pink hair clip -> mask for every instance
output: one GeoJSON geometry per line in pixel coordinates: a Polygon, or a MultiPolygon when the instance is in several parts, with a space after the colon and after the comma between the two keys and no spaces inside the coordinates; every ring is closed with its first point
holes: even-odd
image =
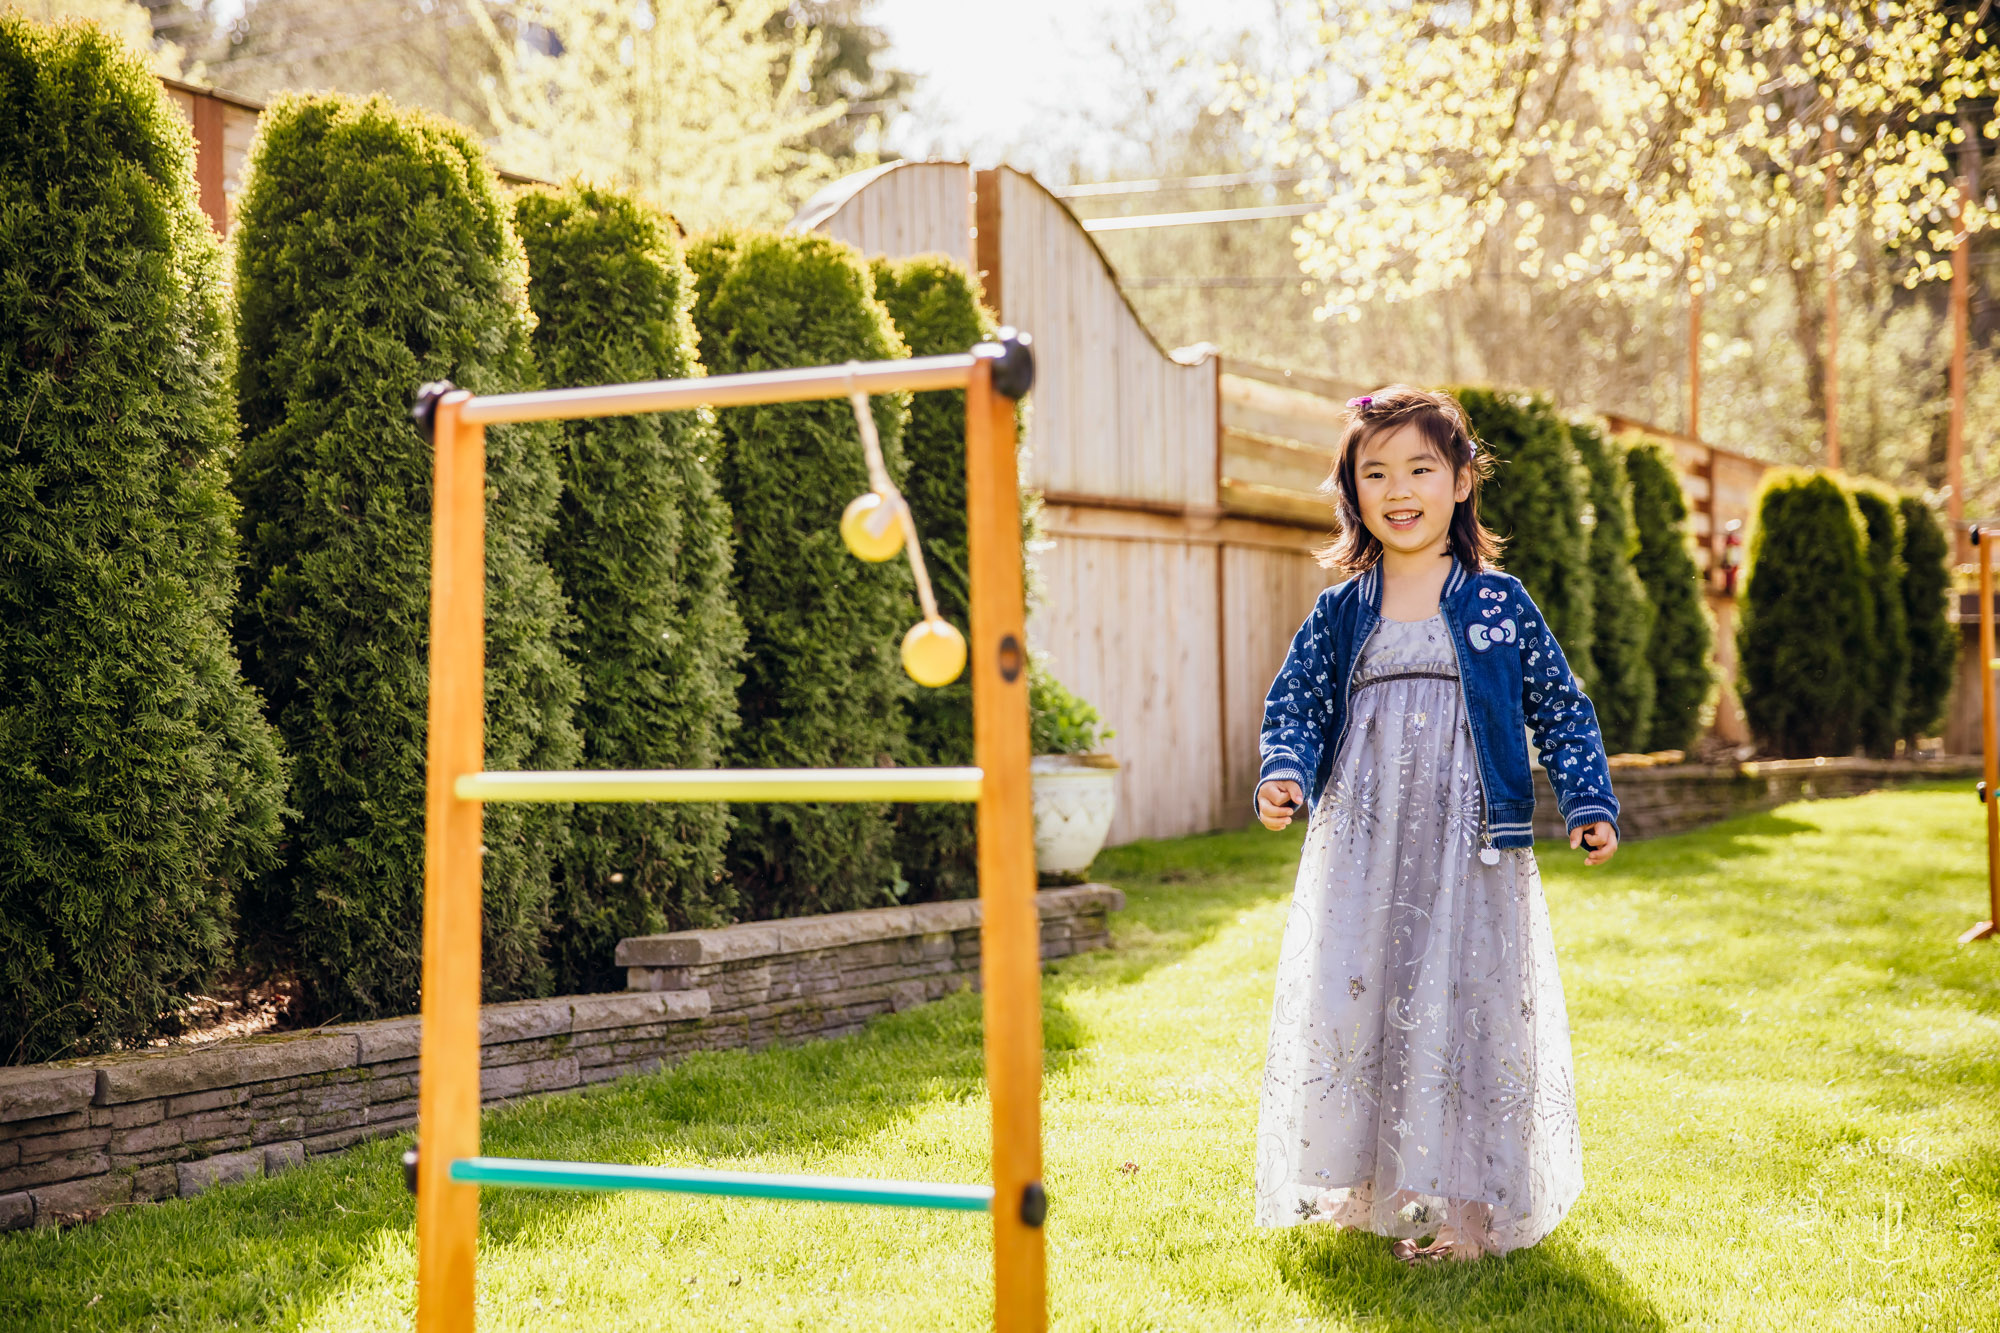
{"type": "Polygon", "coordinates": [[[1372,395],[1364,395],[1348,400],[1347,406],[1356,409],[1366,409],[1372,402],[1372,395]]]}

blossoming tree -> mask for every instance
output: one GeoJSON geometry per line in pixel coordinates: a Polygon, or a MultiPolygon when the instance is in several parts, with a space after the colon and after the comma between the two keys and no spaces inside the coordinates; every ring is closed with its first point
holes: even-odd
{"type": "Polygon", "coordinates": [[[1277,74],[1227,66],[1224,93],[1277,164],[1302,172],[1301,195],[1319,206],[1294,233],[1301,267],[1326,290],[1321,316],[1351,315],[1364,301],[1417,297],[1467,278],[1487,246],[1503,245],[1522,274],[1629,296],[1703,276],[1702,240],[1710,227],[1740,238],[1814,212],[1813,231],[1841,254],[1863,233],[1905,258],[1900,277],[1907,286],[1946,274],[1956,230],[1987,225],[1985,201],[1956,198],[1953,149],[1983,131],[1971,114],[1994,92],[1996,59],[1982,6],[1974,13],[1934,0],[1823,4],[1581,0],[1307,0],[1305,58],[1277,74]]]}

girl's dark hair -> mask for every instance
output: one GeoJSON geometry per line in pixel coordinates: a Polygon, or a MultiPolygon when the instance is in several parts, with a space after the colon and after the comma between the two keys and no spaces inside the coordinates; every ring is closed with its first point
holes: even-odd
{"type": "Polygon", "coordinates": [[[1323,567],[1360,571],[1375,565],[1382,555],[1381,544],[1363,523],[1356,480],[1357,461],[1365,446],[1378,436],[1407,424],[1416,426],[1451,469],[1455,481],[1469,469],[1473,486],[1467,498],[1455,506],[1448,533],[1449,550],[1469,572],[1489,567],[1502,551],[1503,541],[1480,523],[1477,511],[1479,485],[1491,473],[1490,453],[1479,448],[1462,407],[1450,393],[1427,391],[1404,385],[1391,385],[1349,402],[1351,415],[1338,444],[1334,469],[1321,488],[1334,502],[1339,528],[1336,538],[1313,553],[1323,567]]]}

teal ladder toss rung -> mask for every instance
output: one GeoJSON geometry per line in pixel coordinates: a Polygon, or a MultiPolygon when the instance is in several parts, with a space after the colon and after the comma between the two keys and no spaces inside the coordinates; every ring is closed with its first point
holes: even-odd
{"type": "Polygon", "coordinates": [[[971,802],[979,800],[983,773],[979,767],[921,768],[740,769],[525,772],[484,772],[457,777],[452,791],[459,800],[494,802],[971,802]]]}
{"type": "Polygon", "coordinates": [[[990,1186],[888,1181],[826,1176],[769,1174],[592,1163],[482,1157],[452,1160],[449,1177],[459,1183],[544,1189],[625,1190],[983,1212],[990,1211],[994,1191],[990,1186]]]}

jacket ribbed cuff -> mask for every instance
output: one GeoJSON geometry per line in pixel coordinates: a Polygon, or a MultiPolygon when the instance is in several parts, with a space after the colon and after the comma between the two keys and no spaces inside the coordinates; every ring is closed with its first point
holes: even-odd
{"type": "Polygon", "coordinates": [[[1617,829],[1618,813],[1615,809],[1597,804],[1583,804],[1574,807],[1565,813],[1566,831],[1572,831],[1579,827],[1602,821],[1611,823],[1617,829]]]}

